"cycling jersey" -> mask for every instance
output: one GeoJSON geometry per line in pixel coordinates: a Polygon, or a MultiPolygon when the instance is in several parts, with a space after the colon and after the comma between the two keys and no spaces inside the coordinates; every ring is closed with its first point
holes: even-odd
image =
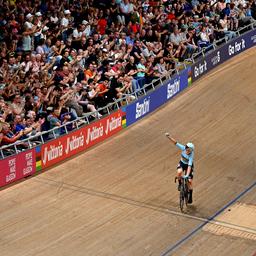
{"type": "Polygon", "coordinates": [[[181,162],[190,166],[194,165],[193,164],[194,155],[194,151],[193,151],[188,155],[186,152],[186,147],[183,145],[179,143],[176,143],[176,146],[180,149],[182,150],[181,157],[181,162]]]}

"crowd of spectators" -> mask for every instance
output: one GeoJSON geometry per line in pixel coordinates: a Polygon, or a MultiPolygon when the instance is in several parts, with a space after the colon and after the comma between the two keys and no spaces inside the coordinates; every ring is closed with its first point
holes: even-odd
{"type": "MultiPolygon", "coordinates": [[[[0,0],[0,146],[12,143],[43,131],[58,127],[89,112],[93,112],[120,98],[125,97],[129,100],[133,100],[131,93],[163,75],[204,47],[210,47],[215,40],[225,37],[229,40],[235,36],[235,32],[239,27],[253,22],[256,14],[256,0],[164,0],[160,1],[138,0],[32,0],[0,0]]],[[[66,130],[60,128],[55,131],[56,137],[66,130]]],[[[100,118],[103,113],[99,112],[92,118],[100,118]]],[[[74,125],[69,125],[67,130],[72,130],[74,125]]]]}

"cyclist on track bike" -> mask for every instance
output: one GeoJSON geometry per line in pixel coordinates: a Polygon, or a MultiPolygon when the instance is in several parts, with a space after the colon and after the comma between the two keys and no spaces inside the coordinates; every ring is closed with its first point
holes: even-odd
{"type": "Polygon", "coordinates": [[[181,178],[184,171],[185,176],[184,174],[183,178],[188,178],[189,193],[188,200],[189,205],[193,202],[192,197],[193,189],[192,184],[193,176],[193,172],[194,148],[194,144],[190,142],[189,142],[185,145],[183,145],[177,142],[174,138],[170,137],[169,133],[166,133],[167,138],[171,140],[181,151],[182,149],[181,157],[180,161],[177,167],[177,176],[179,183],[178,190],[180,190],[181,184],[181,178]]]}

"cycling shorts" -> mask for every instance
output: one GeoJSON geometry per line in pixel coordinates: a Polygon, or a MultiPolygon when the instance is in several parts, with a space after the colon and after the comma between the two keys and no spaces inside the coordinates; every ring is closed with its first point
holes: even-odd
{"type": "MultiPolygon", "coordinates": [[[[183,168],[182,169],[186,175],[186,172],[188,168],[188,164],[186,164],[181,161],[180,161],[177,167],[177,169],[183,168]]],[[[192,163],[191,170],[189,177],[191,179],[193,179],[193,169],[194,167],[192,163]]]]}

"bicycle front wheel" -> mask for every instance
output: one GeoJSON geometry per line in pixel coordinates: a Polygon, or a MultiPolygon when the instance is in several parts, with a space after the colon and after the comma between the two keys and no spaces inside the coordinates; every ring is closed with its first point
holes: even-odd
{"type": "Polygon", "coordinates": [[[180,206],[181,212],[183,212],[184,204],[185,197],[184,196],[184,191],[185,190],[181,189],[180,194],[180,206]]]}

